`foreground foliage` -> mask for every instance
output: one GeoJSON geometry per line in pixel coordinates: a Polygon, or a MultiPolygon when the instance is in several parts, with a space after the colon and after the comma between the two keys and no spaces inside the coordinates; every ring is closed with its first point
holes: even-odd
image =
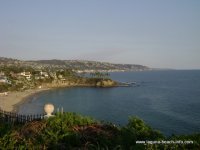
{"type": "Polygon", "coordinates": [[[8,124],[4,123],[0,123],[0,149],[200,149],[200,134],[189,135],[185,136],[174,136],[166,138],[160,132],[153,129],[142,121],[142,120],[136,117],[130,117],[127,125],[122,127],[116,126],[110,123],[102,123],[95,120],[89,117],[84,117],[80,115],[73,113],[67,113],[61,114],[57,113],[56,116],[45,120],[38,120],[24,124],[20,125],[8,124]],[[175,141],[179,140],[186,141],[194,141],[194,144],[136,144],[136,141],[161,141],[163,140],[171,140],[175,141]]]}

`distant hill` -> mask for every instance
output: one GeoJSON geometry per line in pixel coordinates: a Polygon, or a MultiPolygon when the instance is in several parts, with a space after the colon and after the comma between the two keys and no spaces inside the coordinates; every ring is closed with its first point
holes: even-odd
{"type": "Polygon", "coordinates": [[[24,61],[15,59],[0,57],[0,66],[16,66],[14,65],[25,67],[31,67],[40,69],[45,68],[53,68],[70,69],[83,71],[88,70],[95,70],[102,71],[100,70],[109,71],[139,71],[150,70],[150,68],[146,66],[134,64],[116,64],[104,62],[91,61],[81,60],[59,60],[55,59],[51,60],[44,60],[28,61],[24,61]]]}

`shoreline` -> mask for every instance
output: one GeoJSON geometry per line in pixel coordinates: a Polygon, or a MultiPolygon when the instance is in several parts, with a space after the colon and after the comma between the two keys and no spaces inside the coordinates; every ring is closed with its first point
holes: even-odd
{"type": "MultiPolygon", "coordinates": [[[[19,106],[25,103],[28,99],[36,94],[38,94],[44,91],[53,90],[53,89],[62,88],[79,87],[98,87],[98,86],[91,84],[70,84],[72,85],[66,84],[46,84],[45,86],[44,84],[42,88],[29,89],[24,91],[10,91],[6,92],[9,94],[5,95],[0,95],[0,109],[4,111],[11,112],[18,112],[19,108],[19,106]]],[[[103,87],[102,88],[118,87],[123,86],[118,84],[118,85],[113,86],[103,87]]]]}
{"type": "Polygon", "coordinates": [[[84,85],[62,85],[58,86],[48,86],[41,88],[30,89],[23,91],[12,91],[14,92],[7,91],[8,95],[1,95],[0,98],[0,109],[4,110],[2,111],[13,112],[18,112],[19,108],[19,106],[26,102],[31,97],[35,95],[45,91],[52,90],[60,88],[81,87],[92,87],[94,86],[84,85]]]}
{"type": "Polygon", "coordinates": [[[17,112],[19,106],[23,104],[23,103],[27,101],[28,98],[32,96],[41,92],[53,89],[54,88],[45,88],[47,87],[39,89],[30,89],[23,91],[18,91],[8,92],[8,95],[6,95],[0,96],[0,108],[5,111],[10,112],[17,112]]]}
{"type": "Polygon", "coordinates": [[[35,89],[38,90],[33,92],[29,94],[28,94],[17,103],[13,105],[13,108],[11,112],[18,113],[21,105],[22,105],[27,102],[32,98],[30,97],[34,97],[34,96],[39,94],[45,91],[49,91],[54,89],[52,88],[46,88],[39,90],[35,89]]]}

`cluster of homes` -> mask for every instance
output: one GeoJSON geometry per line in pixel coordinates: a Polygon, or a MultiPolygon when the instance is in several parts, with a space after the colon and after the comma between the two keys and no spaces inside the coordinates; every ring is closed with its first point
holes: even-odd
{"type": "MultiPolygon", "coordinates": [[[[5,87],[3,86],[10,84],[9,88],[10,87],[19,88],[21,89],[24,89],[32,87],[34,87],[35,81],[42,79],[53,79],[54,83],[67,83],[66,77],[63,74],[62,76],[62,71],[58,70],[59,71],[52,71],[48,72],[44,71],[39,71],[29,72],[25,71],[17,73],[12,72],[12,70],[8,75],[6,72],[0,71],[0,95],[7,95],[7,87],[5,87]],[[26,81],[30,81],[31,82],[26,82],[26,81]],[[5,90],[3,89],[5,88],[5,90]],[[27,80],[24,80],[25,79],[27,80]]],[[[39,84],[41,82],[40,80],[39,84]]],[[[41,86],[38,87],[41,88],[41,86]]]]}
{"type": "MultiPolygon", "coordinates": [[[[65,80],[63,76],[62,75],[58,75],[57,77],[56,72],[48,72],[50,73],[43,71],[35,71],[35,73],[33,74],[30,72],[22,71],[24,72],[16,73],[11,72],[10,75],[14,78],[20,79],[21,78],[26,78],[27,80],[31,80],[33,78],[36,80],[42,79],[46,79],[52,77],[50,78],[56,79],[65,80]]],[[[0,83],[4,83],[11,84],[11,82],[6,76],[4,72],[0,72],[0,83]]]]}
{"type": "MultiPolygon", "coordinates": [[[[32,75],[31,72],[27,72],[23,71],[25,72],[15,73],[11,72],[10,75],[15,78],[19,78],[23,77],[27,79],[27,80],[31,80],[32,75]]],[[[0,83],[4,83],[11,84],[11,82],[6,76],[4,72],[0,72],[0,83]]],[[[47,72],[44,72],[40,71],[39,73],[34,76],[36,80],[39,79],[49,78],[49,76],[47,72]]]]}
{"type": "Polygon", "coordinates": [[[50,77],[48,73],[43,71],[37,71],[37,75],[36,73],[34,76],[36,80],[41,79],[49,78],[50,77]]]}
{"type": "Polygon", "coordinates": [[[102,70],[94,70],[90,69],[92,70],[86,69],[84,70],[73,70],[74,72],[81,73],[89,73],[102,72],[124,72],[127,70],[120,69],[122,70],[118,69],[112,69],[106,70],[100,69],[102,70]]]}

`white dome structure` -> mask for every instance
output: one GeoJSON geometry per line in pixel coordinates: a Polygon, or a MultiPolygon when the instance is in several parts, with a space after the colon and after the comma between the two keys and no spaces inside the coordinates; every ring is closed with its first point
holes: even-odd
{"type": "Polygon", "coordinates": [[[47,117],[55,116],[53,115],[52,114],[54,110],[54,105],[50,103],[44,105],[44,110],[46,114],[44,117],[45,118],[49,118],[47,117]]]}

